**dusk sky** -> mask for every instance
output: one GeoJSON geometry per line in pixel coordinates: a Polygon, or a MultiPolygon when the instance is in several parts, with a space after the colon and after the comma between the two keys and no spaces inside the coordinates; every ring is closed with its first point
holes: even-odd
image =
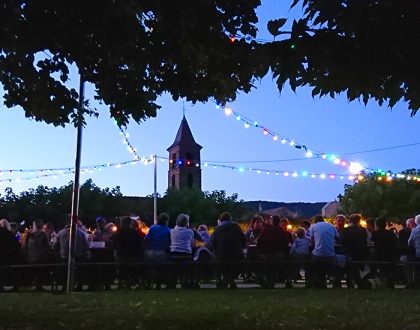
{"type": "MultiPolygon", "coordinates": [[[[344,95],[334,99],[326,97],[313,99],[309,89],[298,89],[295,94],[286,86],[280,95],[275,83],[269,76],[256,84],[256,88],[249,94],[240,94],[235,102],[227,105],[234,111],[254,121],[283,137],[304,145],[310,150],[338,155],[343,159],[360,163],[366,167],[397,172],[410,168],[420,168],[420,144],[381,151],[353,154],[357,152],[419,143],[420,114],[411,118],[407,103],[399,103],[391,110],[372,101],[367,106],[357,101],[348,103],[344,95]]],[[[202,189],[206,191],[225,190],[229,194],[238,193],[240,199],[247,200],[294,201],[331,201],[344,191],[344,184],[352,182],[346,179],[326,179],[302,177],[302,172],[349,175],[348,168],[335,165],[329,160],[305,158],[305,152],[264,134],[262,128],[244,127],[244,122],[236,120],[234,115],[227,116],[222,109],[216,109],[214,102],[203,104],[185,103],[185,113],[196,142],[203,146],[201,154],[202,162],[225,164],[245,168],[243,172],[224,168],[202,167],[202,189]],[[289,171],[289,176],[252,172],[245,170],[251,167],[275,171],[289,171]],[[292,177],[293,172],[298,173],[298,177],[292,177]],[[297,158],[302,160],[284,161],[297,158]]],[[[13,169],[67,168],[74,166],[76,130],[72,127],[62,128],[28,120],[21,109],[10,109],[0,106],[1,129],[0,134],[1,157],[0,166],[0,181],[11,178],[14,182],[0,182],[0,191],[3,195],[4,187],[12,187],[15,193],[42,185],[62,186],[74,178],[70,175],[15,182],[17,176],[22,179],[39,175],[26,173],[10,174],[2,171],[13,169]]],[[[133,122],[128,125],[129,142],[138,149],[137,153],[141,156],[157,155],[167,157],[167,148],[173,142],[182,118],[183,101],[174,102],[169,95],[163,95],[158,102],[162,107],[156,118],[148,119],[139,125],[133,122]]],[[[90,118],[83,133],[82,166],[87,166],[133,160],[105,105],[97,105],[100,115],[98,119],[90,118]]],[[[82,182],[89,178],[101,188],[120,186],[124,195],[143,196],[153,193],[153,165],[140,164],[109,168],[82,175],[82,182]]],[[[271,5],[267,5],[259,10],[261,39],[270,39],[265,27],[268,19],[289,15],[283,1],[272,1],[271,5]]],[[[158,161],[158,193],[163,194],[167,187],[168,163],[158,161]]],[[[88,85],[87,98],[92,98],[92,93],[88,85]]],[[[71,82],[77,86],[78,79],[75,75],[71,82]]]]}

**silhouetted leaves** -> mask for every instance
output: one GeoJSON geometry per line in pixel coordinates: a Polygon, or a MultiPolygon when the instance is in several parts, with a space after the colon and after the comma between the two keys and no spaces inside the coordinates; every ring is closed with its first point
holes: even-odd
{"type": "MultiPolygon", "coordinates": [[[[301,2],[304,12],[303,16],[293,21],[289,37],[263,45],[258,51],[265,54],[260,62],[271,68],[280,91],[287,80],[293,90],[302,86],[312,87],[312,97],[327,95],[332,97],[345,92],[349,101],[360,99],[365,105],[370,100],[375,100],[379,105],[386,104],[391,108],[399,101],[406,101],[413,116],[420,107],[420,78],[416,72],[420,72],[420,63],[417,56],[420,50],[420,7],[416,1],[406,0],[399,1],[381,0],[295,0],[291,2],[291,9],[301,2]]],[[[267,28],[275,36],[282,33],[281,28],[277,29],[273,20],[267,28]]]]}
{"type": "Polygon", "coordinates": [[[283,27],[287,20],[287,18],[279,18],[281,19],[271,20],[267,23],[267,28],[270,33],[275,37],[281,34],[281,33],[280,29],[283,27]]]}
{"type": "MultiPolygon", "coordinates": [[[[374,217],[385,216],[403,221],[418,214],[420,202],[420,184],[412,180],[394,178],[390,183],[386,179],[378,180],[377,176],[373,174],[369,174],[362,180],[352,185],[345,185],[345,194],[339,197],[341,205],[346,213],[361,213],[366,217],[374,217]]],[[[402,173],[420,176],[420,170],[412,169],[402,173]]]]}
{"type": "MultiPolygon", "coordinates": [[[[135,0],[125,1],[120,0],[62,1],[46,0],[41,2],[24,0],[20,1],[5,1],[0,8],[0,78],[4,91],[4,102],[7,107],[19,106],[23,108],[27,117],[56,125],[64,125],[75,120],[78,107],[78,93],[69,86],[69,71],[77,69],[87,83],[92,85],[96,98],[108,106],[112,117],[116,118],[117,111],[119,125],[125,125],[130,117],[138,122],[149,117],[154,117],[160,107],[156,102],[158,96],[166,92],[171,93],[174,99],[185,98],[190,102],[206,101],[211,97],[223,102],[235,99],[237,91],[249,91],[252,86],[254,67],[248,60],[254,44],[243,39],[231,44],[228,36],[237,34],[255,38],[257,18],[254,9],[260,4],[260,0],[240,1],[219,0],[215,1],[202,0],[192,1],[135,0]]],[[[85,108],[85,115],[97,114],[94,109],[85,108]]]]}

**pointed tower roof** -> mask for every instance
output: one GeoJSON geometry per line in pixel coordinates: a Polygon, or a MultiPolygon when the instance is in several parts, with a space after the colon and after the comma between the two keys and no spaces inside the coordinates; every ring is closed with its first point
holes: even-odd
{"type": "Polygon", "coordinates": [[[197,147],[202,150],[202,146],[195,142],[194,138],[191,131],[187,121],[184,114],[176,136],[174,141],[171,146],[167,148],[167,152],[168,151],[174,147],[179,145],[182,146],[197,147]]]}

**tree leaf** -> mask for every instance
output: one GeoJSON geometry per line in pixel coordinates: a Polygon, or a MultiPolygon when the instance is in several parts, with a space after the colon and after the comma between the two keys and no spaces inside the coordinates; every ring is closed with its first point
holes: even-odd
{"type": "Polygon", "coordinates": [[[272,20],[268,21],[267,26],[268,31],[275,37],[281,34],[280,30],[284,25],[287,21],[287,18],[279,18],[281,19],[272,20]]]}

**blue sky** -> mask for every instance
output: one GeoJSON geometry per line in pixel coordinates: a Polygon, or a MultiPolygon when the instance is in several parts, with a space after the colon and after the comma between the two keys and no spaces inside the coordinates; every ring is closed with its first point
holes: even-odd
{"type": "MultiPolygon", "coordinates": [[[[283,136],[304,144],[310,149],[338,155],[361,151],[420,142],[418,131],[420,116],[411,117],[406,103],[399,103],[391,110],[371,102],[366,106],[359,102],[348,103],[345,97],[313,99],[308,89],[303,88],[294,93],[287,87],[280,94],[271,78],[267,77],[256,84],[257,88],[249,94],[240,94],[234,103],[227,105],[234,110],[283,136]]],[[[237,162],[231,165],[293,172],[328,173],[348,174],[348,170],[323,159],[311,159],[251,164],[244,161],[262,161],[304,158],[304,152],[283,144],[263,134],[262,129],[244,127],[243,122],[235,120],[234,116],[226,116],[223,110],[217,110],[213,102],[194,105],[185,102],[186,116],[196,141],[203,146],[201,157],[202,161],[237,162]]],[[[75,131],[74,127],[60,128],[28,120],[21,109],[8,109],[0,106],[0,143],[1,151],[0,170],[12,169],[74,167],[75,145],[75,131]]],[[[202,167],[202,190],[226,190],[227,194],[237,193],[244,200],[300,201],[331,201],[344,191],[345,180],[316,179],[278,175],[245,171],[241,173],[230,169],[202,167]]],[[[168,94],[158,99],[162,107],[156,118],[149,119],[139,125],[133,122],[128,125],[129,140],[138,150],[138,155],[147,156],[154,154],[167,157],[166,148],[172,144],[181,120],[183,103],[172,101],[168,94]]],[[[107,107],[98,104],[100,115],[98,119],[91,118],[83,132],[82,165],[86,166],[131,160],[132,156],[123,143],[118,129],[109,117],[107,107]]],[[[105,169],[81,176],[83,181],[90,177],[100,188],[120,186],[124,195],[143,196],[153,193],[153,166],[139,164],[105,169]]],[[[410,147],[345,156],[345,160],[361,162],[366,167],[388,169],[396,172],[409,168],[420,168],[419,145],[410,147]]],[[[0,183],[0,192],[3,193],[5,187],[12,187],[16,193],[41,185],[60,186],[72,181],[72,175],[28,181],[0,183]]],[[[286,13],[283,2],[274,1],[259,10],[262,21],[275,17],[276,11],[286,13]]],[[[158,192],[163,194],[167,186],[168,162],[158,162],[158,192]]],[[[0,180],[17,178],[15,174],[1,173],[0,180]]],[[[267,38],[264,21],[262,23],[260,37],[267,38]]],[[[20,178],[31,177],[27,174],[18,174],[20,178]]],[[[91,91],[87,87],[87,97],[92,97],[91,91]]],[[[76,76],[71,81],[78,81],[76,76]]]]}

